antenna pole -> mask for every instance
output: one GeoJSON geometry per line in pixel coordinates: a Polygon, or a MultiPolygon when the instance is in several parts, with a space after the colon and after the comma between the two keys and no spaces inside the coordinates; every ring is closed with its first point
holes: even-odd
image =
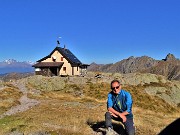
{"type": "Polygon", "coordinates": [[[57,47],[61,46],[60,45],[60,41],[58,39],[57,41],[57,47]]]}
{"type": "Polygon", "coordinates": [[[57,42],[57,47],[61,46],[60,45],[60,41],[58,40],[62,37],[59,36],[57,42]]]}

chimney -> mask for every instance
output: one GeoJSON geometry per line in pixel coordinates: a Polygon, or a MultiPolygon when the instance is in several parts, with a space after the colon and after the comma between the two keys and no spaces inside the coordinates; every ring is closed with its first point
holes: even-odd
{"type": "Polygon", "coordinates": [[[66,49],[66,45],[64,43],[64,49],[66,49]]]}

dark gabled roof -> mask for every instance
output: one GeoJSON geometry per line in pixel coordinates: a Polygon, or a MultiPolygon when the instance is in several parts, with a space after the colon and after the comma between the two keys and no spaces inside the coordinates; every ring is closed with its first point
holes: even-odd
{"type": "Polygon", "coordinates": [[[37,63],[31,66],[34,67],[38,68],[41,67],[59,67],[63,65],[65,63],[63,62],[41,62],[37,63]]]}
{"type": "Polygon", "coordinates": [[[59,47],[56,47],[49,55],[37,61],[37,62],[41,62],[41,61],[51,57],[51,55],[55,52],[53,51],[57,51],[55,50],[59,51],[62,56],[68,60],[68,62],[75,66],[78,65],[82,64],[80,60],[68,49],[59,47]]]}
{"type": "Polygon", "coordinates": [[[81,64],[81,62],[69,49],[58,47],[56,47],[57,49],[63,56],[64,57],[72,64],[81,64]]]}

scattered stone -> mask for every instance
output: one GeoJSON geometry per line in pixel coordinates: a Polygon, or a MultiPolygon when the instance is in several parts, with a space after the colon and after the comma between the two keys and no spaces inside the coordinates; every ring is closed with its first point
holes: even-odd
{"type": "Polygon", "coordinates": [[[14,131],[6,134],[7,135],[23,135],[25,134],[18,131],[14,131]]]}
{"type": "Polygon", "coordinates": [[[39,131],[37,132],[26,134],[29,135],[52,135],[46,131],[39,131]]]}

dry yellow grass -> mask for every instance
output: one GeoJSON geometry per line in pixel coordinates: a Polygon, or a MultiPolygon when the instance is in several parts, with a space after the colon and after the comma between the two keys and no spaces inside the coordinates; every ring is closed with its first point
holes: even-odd
{"type": "Polygon", "coordinates": [[[149,110],[145,110],[141,108],[137,107],[134,107],[133,111],[134,113],[135,124],[137,128],[136,133],[139,135],[144,135],[142,134],[151,135],[156,135],[168,125],[175,120],[180,117],[179,113],[169,113],[165,114],[161,112],[154,112],[149,110]]]}
{"type": "MultiPolygon", "coordinates": [[[[62,134],[63,135],[91,135],[99,128],[104,128],[104,115],[106,111],[106,97],[109,91],[109,84],[103,83],[99,83],[93,84],[89,83],[83,86],[73,85],[67,85],[65,89],[61,91],[57,91],[43,92],[39,95],[33,95],[29,93],[27,97],[35,98],[41,101],[40,104],[24,112],[19,113],[12,116],[8,116],[0,120],[0,134],[4,134],[8,132],[16,130],[22,132],[26,135],[31,132],[42,131],[47,131],[54,135],[62,134]],[[80,88],[82,90],[83,96],[74,94],[74,92],[80,88]],[[72,91],[68,89],[75,89],[72,91]]],[[[133,110],[136,129],[137,135],[155,135],[158,133],[169,124],[176,119],[179,118],[178,108],[174,107],[170,108],[175,112],[171,112],[165,107],[169,107],[168,104],[162,101],[159,98],[150,96],[142,92],[144,88],[141,86],[127,86],[122,88],[129,90],[132,94],[134,101],[133,110]]]]}
{"type": "Polygon", "coordinates": [[[11,107],[16,105],[20,103],[19,102],[18,99],[22,96],[22,92],[19,91],[18,88],[9,83],[5,83],[4,85],[5,85],[4,89],[0,90],[0,114],[2,114],[3,113],[11,107]]]}
{"type": "MultiPolygon", "coordinates": [[[[102,104],[98,104],[93,102],[83,102],[72,97],[64,95],[66,97],[60,97],[58,96],[53,100],[49,94],[48,92],[46,98],[42,101],[40,105],[33,108],[25,112],[20,113],[15,115],[14,117],[10,117],[9,119],[13,119],[13,120],[15,124],[17,120],[17,125],[15,125],[11,123],[7,123],[3,126],[2,120],[0,120],[0,126],[3,130],[0,131],[6,132],[10,131],[14,128],[18,129],[26,134],[30,132],[37,131],[47,131],[59,133],[66,135],[73,134],[77,134],[81,135],[85,134],[90,131],[90,127],[87,123],[88,120],[95,121],[102,119],[103,116],[99,115],[99,108],[105,109],[102,106],[102,104]]],[[[6,118],[4,118],[5,120],[6,122],[6,118]]]]}

